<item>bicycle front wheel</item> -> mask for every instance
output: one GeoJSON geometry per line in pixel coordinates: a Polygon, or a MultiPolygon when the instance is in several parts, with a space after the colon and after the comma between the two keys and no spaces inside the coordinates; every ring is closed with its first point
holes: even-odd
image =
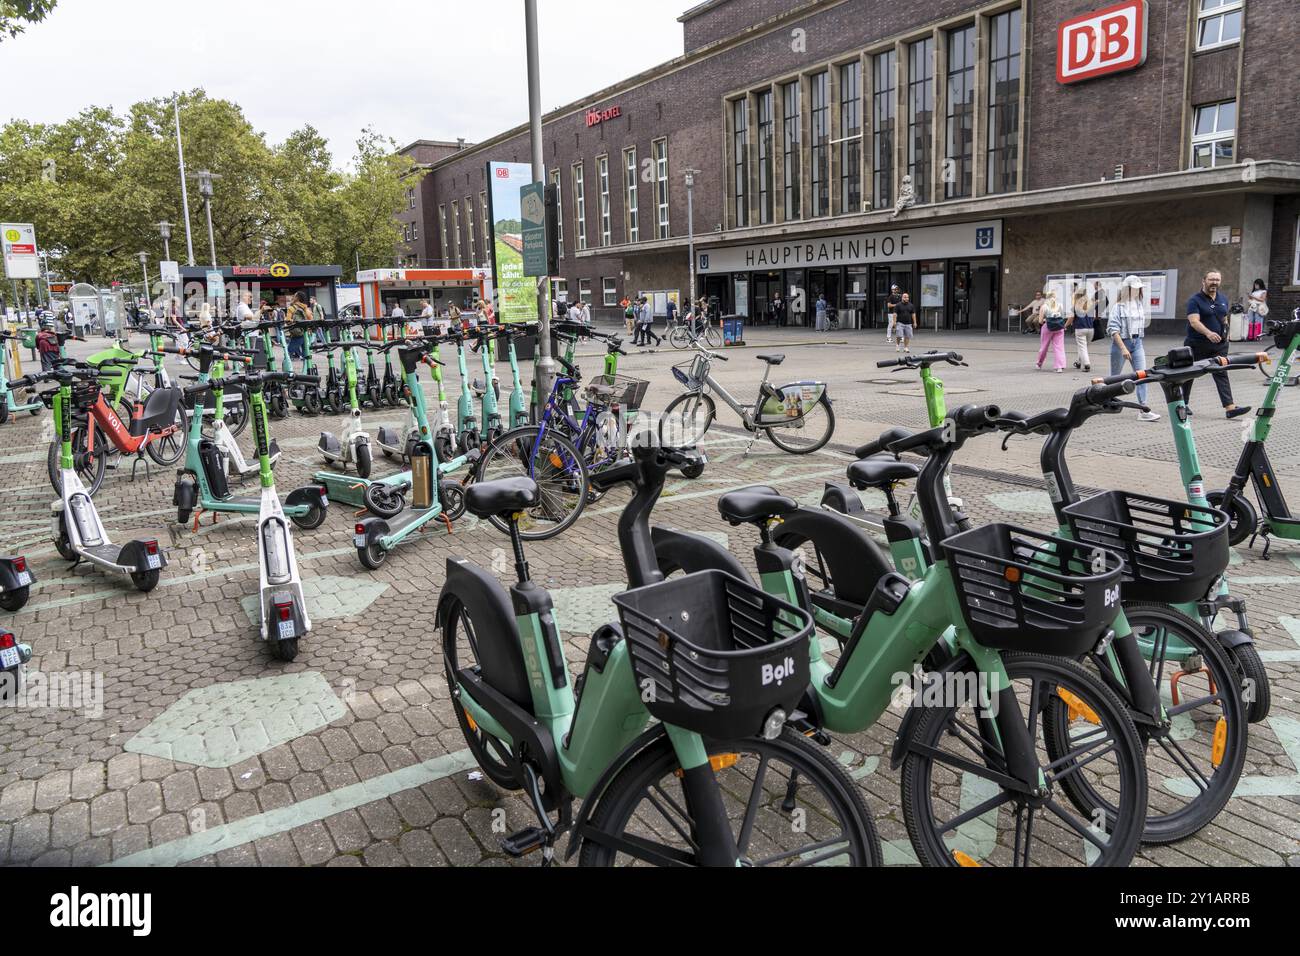
{"type": "Polygon", "coordinates": [[[687,392],[677,397],[666,407],[659,423],[659,439],[661,446],[671,448],[693,447],[701,442],[716,417],[716,405],[712,397],[702,392],[687,392]]]}
{"type": "Polygon", "coordinates": [[[186,450],[187,434],[187,421],[184,408],[178,405],[174,421],[175,430],[169,435],[154,439],[145,446],[146,451],[154,462],[162,466],[170,466],[180,460],[186,450]]]}
{"type": "MultiPolygon", "coordinates": [[[[93,443],[85,425],[74,426],[71,433],[71,441],[75,472],[90,495],[96,494],[104,478],[107,458],[114,451],[105,434],[96,423],[93,434],[93,443]]],[[[61,443],[57,440],[51,442],[47,456],[47,470],[53,489],[58,494],[62,494],[61,467],[61,443]]]]}
{"type": "Polygon", "coordinates": [[[720,329],[710,324],[703,333],[702,337],[708,346],[712,349],[722,349],[724,344],[722,333],[720,329]]]}
{"type": "Polygon", "coordinates": [[[902,799],[909,838],[923,866],[1127,866],[1140,844],[1147,807],[1147,778],[1142,743],[1125,706],[1111,690],[1073,661],[1036,654],[1003,652],[1001,656],[1011,687],[991,697],[973,669],[950,673],[944,683],[942,705],[925,706],[905,744],[909,748],[902,770],[902,799]],[[1045,784],[1032,793],[998,782],[1009,773],[999,734],[984,704],[1017,708],[1045,784]],[[1066,780],[1078,776],[1107,793],[1115,814],[1100,806],[1084,810],[1061,798],[1066,780]],[[1071,718],[1067,753],[1056,757],[1043,741],[1052,706],[1068,707],[1071,718]]]}
{"type": "MultiPolygon", "coordinates": [[[[714,772],[742,862],[755,866],[881,866],[882,854],[878,834],[860,791],[823,748],[786,727],[778,738],[707,743],[718,770],[714,772]]],[[[671,747],[649,747],[633,758],[601,796],[590,825],[598,835],[584,839],[580,857],[581,866],[696,865],[699,841],[683,788],[678,759],[671,747]]]]}
{"type": "Polygon", "coordinates": [[[781,450],[794,454],[807,454],[818,450],[828,443],[833,434],[835,426],[835,416],[829,401],[823,393],[816,404],[803,416],[790,424],[765,429],[768,438],[781,450]]]}
{"type": "Polygon", "coordinates": [[[668,341],[675,349],[683,349],[689,346],[691,338],[687,330],[681,326],[674,326],[668,335],[668,341]]]}
{"type": "MultiPolygon", "coordinates": [[[[505,433],[489,444],[479,463],[475,476],[477,481],[488,481],[510,477],[527,476],[537,483],[540,499],[538,505],[526,511],[517,524],[522,538],[529,540],[545,540],[561,533],[575,522],[585,505],[590,488],[588,465],[571,441],[553,429],[542,430],[539,426],[525,426],[505,433]]],[[[489,520],[500,532],[509,533],[509,527],[503,519],[494,515],[489,520]]]]}

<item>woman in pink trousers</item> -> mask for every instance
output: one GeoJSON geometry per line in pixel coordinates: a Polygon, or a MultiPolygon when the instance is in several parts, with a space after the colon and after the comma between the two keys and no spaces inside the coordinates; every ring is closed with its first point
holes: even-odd
{"type": "Polygon", "coordinates": [[[1041,312],[1043,320],[1040,333],[1040,348],[1037,361],[1037,368],[1042,369],[1048,350],[1052,350],[1054,370],[1059,373],[1064,370],[1066,363],[1066,356],[1064,343],[1066,323],[1066,318],[1054,291],[1049,293],[1046,304],[1041,312]]]}

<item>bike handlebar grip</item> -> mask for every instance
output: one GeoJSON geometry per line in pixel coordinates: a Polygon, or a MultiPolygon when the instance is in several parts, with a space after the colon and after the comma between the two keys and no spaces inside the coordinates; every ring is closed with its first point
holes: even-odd
{"type": "Polygon", "coordinates": [[[187,396],[198,394],[213,387],[213,383],[211,380],[207,382],[198,382],[193,385],[188,385],[183,388],[183,393],[187,396]]]}
{"type": "Polygon", "coordinates": [[[998,406],[990,404],[985,406],[969,405],[962,406],[950,416],[959,428],[966,430],[981,430],[995,423],[1001,416],[1001,412],[998,406]]]}
{"type": "Polygon", "coordinates": [[[1256,353],[1242,353],[1230,354],[1226,357],[1228,365],[1235,366],[1253,366],[1270,361],[1267,354],[1263,352],[1256,353]]]}
{"type": "Polygon", "coordinates": [[[1129,377],[1117,382],[1096,384],[1090,386],[1086,389],[1085,396],[1088,403],[1094,405],[1102,405],[1124,394],[1130,394],[1136,389],[1136,383],[1133,378],[1129,377]]]}
{"type": "Polygon", "coordinates": [[[885,359],[887,360],[879,360],[876,364],[877,368],[889,368],[899,365],[901,360],[897,359],[891,360],[885,359]]]}
{"type": "Polygon", "coordinates": [[[726,356],[719,353],[710,353],[712,357],[722,361],[729,361],[729,357],[726,356]]]}
{"type": "Polygon", "coordinates": [[[954,363],[960,363],[964,361],[962,353],[951,351],[947,354],[947,361],[954,363]]]}
{"type": "Polygon", "coordinates": [[[271,380],[278,380],[315,385],[320,383],[320,375],[308,375],[293,373],[272,373],[276,377],[271,380]]]}

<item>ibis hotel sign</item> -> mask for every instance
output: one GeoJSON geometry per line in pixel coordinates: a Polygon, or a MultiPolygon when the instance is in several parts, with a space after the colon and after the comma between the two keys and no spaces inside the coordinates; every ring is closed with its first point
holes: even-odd
{"type": "Polygon", "coordinates": [[[1062,22],[1058,27],[1057,78],[1059,83],[1068,84],[1137,68],[1145,62],[1148,46],[1147,37],[1148,13],[1146,0],[1129,0],[1062,22]]]}
{"type": "Polygon", "coordinates": [[[1002,251],[1002,220],[976,222],[795,239],[783,239],[747,245],[715,248],[698,254],[697,270],[703,273],[737,272],[911,261],[923,259],[998,257],[1002,251]]]}

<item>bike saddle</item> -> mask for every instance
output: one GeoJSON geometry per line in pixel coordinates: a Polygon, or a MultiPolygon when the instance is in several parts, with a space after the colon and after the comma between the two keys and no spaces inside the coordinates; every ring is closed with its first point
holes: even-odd
{"type": "Polygon", "coordinates": [[[772,366],[780,365],[785,360],[785,355],[780,353],[774,354],[762,354],[756,355],[756,358],[763,361],[772,366]]]}
{"type": "Polygon", "coordinates": [[[729,492],[718,499],[718,510],[722,517],[733,525],[758,522],[788,514],[798,509],[798,504],[794,499],[781,495],[754,490],[729,492]]]}
{"type": "Polygon", "coordinates": [[[858,460],[847,467],[847,477],[851,485],[859,490],[867,488],[883,489],[897,482],[916,478],[921,470],[913,463],[894,459],[892,455],[881,455],[858,460]]]}
{"type": "Polygon", "coordinates": [[[466,491],[466,509],[479,518],[488,518],[498,515],[506,515],[538,505],[540,497],[536,483],[525,475],[473,484],[466,491]]]}

